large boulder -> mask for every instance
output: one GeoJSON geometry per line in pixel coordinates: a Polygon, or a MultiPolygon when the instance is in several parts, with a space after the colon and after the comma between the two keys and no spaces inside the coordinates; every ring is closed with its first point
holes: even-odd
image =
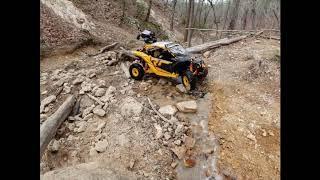
{"type": "Polygon", "coordinates": [[[197,105],[196,101],[190,100],[192,101],[185,101],[177,103],[176,106],[177,107],[179,111],[184,112],[196,112],[197,110],[197,105]]]}
{"type": "Polygon", "coordinates": [[[175,106],[171,105],[167,105],[162,107],[159,109],[159,112],[164,115],[170,115],[170,116],[175,114],[177,112],[177,108],[175,106]]]}

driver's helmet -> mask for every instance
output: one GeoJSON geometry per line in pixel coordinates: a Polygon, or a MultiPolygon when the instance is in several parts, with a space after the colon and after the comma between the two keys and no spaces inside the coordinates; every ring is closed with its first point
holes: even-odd
{"type": "Polygon", "coordinates": [[[137,39],[140,39],[140,36],[144,41],[146,43],[153,43],[157,41],[155,37],[155,33],[151,31],[147,30],[145,30],[141,32],[137,37],[137,39]]]}

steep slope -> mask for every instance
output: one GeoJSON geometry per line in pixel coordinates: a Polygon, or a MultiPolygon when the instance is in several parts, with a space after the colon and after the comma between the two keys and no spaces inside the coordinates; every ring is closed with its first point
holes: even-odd
{"type": "MultiPolygon", "coordinates": [[[[148,5],[143,1],[128,1],[126,5],[125,16],[121,24],[122,14],[122,7],[120,2],[115,0],[99,1],[77,0],[41,0],[41,18],[40,22],[41,36],[41,54],[46,55],[55,54],[63,52],[71,52],[84,45],[93,44],[106,44],[117,41],[123,46],[130,48],[137,46],[137,41],[135,38],[139,31],[139,29],[149,29],[153,31],[162,39],[167,39],[168,37],[175,40],[175,34],[168,31],[169,25],[169,19],[160,13],[156,13],[152,12],[148,23],[144,21],[148,5]]],[[[161,4],[157,3],[153,6],[158,10],[161,4]]]]}

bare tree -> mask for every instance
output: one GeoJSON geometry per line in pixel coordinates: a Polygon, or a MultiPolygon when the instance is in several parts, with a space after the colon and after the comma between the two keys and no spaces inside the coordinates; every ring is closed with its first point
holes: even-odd
{"type": "Polygon", "coordinates": [[[251,21],[252,25],[251,26],[252,30],[255,30],[256,28],[255,24],[256,16],[256,0],[252,0],[251,3],[251,21]]]}
{"type": "Polygon", "coordinates": [[[126,0],[122,0],[122,13],[120,22],[120,26],[123,24],[125,16],[126,4],[126,0]]]}
{"type": "Polygon", "coordinates": [[[170,26],[170,30],[173,31],[174,18],[176,5],[177,4],[177,0],[173,0],[173,6],[171,20],[170,26]]]}
{"type": "MultiPolygon", "coordinates": [[[[189,0],[190,4],[189,2],[190,10],[189,19],[189,23],[187,24],[189,24],[188,28],[191,28],[193,23],[194,6],[194,0],[189,0]]],[[[188,29],[188,38],[187,36],[188,42],[188,47],[192,46],[191,45],[192,31],[191,29],[188,29]]]]}
{"type": "Polygon", "coordinates": [[[209,9],[207,11],[204,15],[203,25],[201,26],[205,27],[209,13],[210,13],[211,8],[207,8],[209,9]]]}
{"type": "MultiPolygon", "coordinates": [[[[217,18],[215,5],[212,3],[212,0],[208,0],[209,3],[213,11],[214,19],[214,23],[216,27],[216,28],[218,31],[219,27],[220,19],[217,18]]],[[[216,36],[218,36],[218,32],[217,30],[216,32],[216,36]]]]}
{"type": "Polygon", "coordinates": [[[202,10],[204,2],[204,0],[202,0],[201,3],[199,11],[198,22],[198,27],[200,27],[200,23],[201,19],[202,10]]]}
{"type": "Polygon", "coordinates": [[[149,0],[149,4],[147,14],[145,20],[147,22],[148,22],[151,10],[152,4],[152,0],[149,0]]]}
{"type": "Polygon", "coordinates": [[[235,0],[234,3],[235,1],[234,9],[233,7],[232,15],[229,25],[228,29],[231,30],[235,29],[236,24],[238,17],[240,2],[240,0],[235,0]]]}
{"type": "Polygon", "coordinates": [[[272,9],[272,10],[277,22],[278,27],[280,23],[279,24],[279,19],[275,10],[276,9],[272,9]]]}
{"type": "MultiPolygon", "coordinates": [[[[187,10],[187,17],[186,26],[184,27],[188,28],[189,26],[191,11],[191,4],[192,4],[191,0],[188,1],[187,10]]],[[[188,35],[189,31],[189,29],[185,29],[184,38],[184,42],[187,42],[188,35]]]]}
{"type": "Polygon", "coordinates": [[[248,12],[248,8],[245,8],[244,14],[243,17],[242,29],[245,30],[247,25],[247,18],[248,12]]]}
{"type": "MultiPolygon", "coordinates": [[[[222,28],[224,31],[227,21],[228,21],[228,17],[230,6],[230,0],[228,2],[227,9],[225,14],[223,28],[222,28]]],[[[222,34],[221,32],[220,37],[221,39],[222,34]]]]}

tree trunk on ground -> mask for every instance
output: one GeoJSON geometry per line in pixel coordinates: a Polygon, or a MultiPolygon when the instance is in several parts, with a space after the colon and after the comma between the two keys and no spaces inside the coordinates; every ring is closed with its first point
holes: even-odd
{"type": "Polygon", "coordinates": [[[147,22],[148,22],[151,10],[152,4],[152,0],[149,0],[149,4],[147,14],[145,20],[147,22]]]}
{"type": "Polygon", "coordinates": [[[40,160],[47,146],[55,135],[57,130],[60,126],[62,122],[66,119],[71,112],[76,101],[76,99],[74,95],[70,95],[54,114],[49,117],[42,125],[40,128],[40,160]]]}
{"type": "MultiPolygon", "coordinates": [[[[189,17],[189,23],[188,28],[191,28],[192,26],[193,20],[194,4],[194,0],[189,0],[190,2],[189,4],[191,8],[189,17]]],[[[188,47],[192,46],[191,45],[192,31],[191,29],[188,29],[188,38],[187,36],[188,42],[188,47]]]]}
{"type": "Polygon", "coordinates": [[[255,11],[256,7],[256,0],[252,0],[251,4],[252,2],[251,11],[251,24],[252,22],[251,26],[252,30],[255,30],[256,28],[255,24],[256,16],[256,9],[255,11]]]}
{"type": "MultiPolygon", "coordinates": [[[[203,44],[187,48],[185,49],[190,53],[195,53],[193,54],[204,52],[224,45],[228,45],[232,43],[237,42],[250,36],[251,35],[245,35],[241,36],[229,39],[227,38],[221,39],[216,41],[210,42],[203,44]]],[[[254,34],[254,36],[258,36],[262,34],[263,32],[264,31],[257,32],[259,33],[254,34]]]]}
{"type": "MultiPolygon", "coordinates": [[[[187,15],[186,26],[184,27],[188,28],[189,26],[190,17],[191,11],[191,0],[188,1],[187,12],[186,10],[187,13],[187,15]]],[[[184,36],[184,42],[187,42],[187,39],[189,30],[187,29],[185,29],[184,36]]]]}
{"type": "Polygon", "coordinates": [[[240,0],[235,0],[235,2],[234,0],[235,4],[234,8],[232,12],[232,15],[230,23],[228,29],[231,30],[235,29],[236,24],[238,17],[239,10],[240,0]]]}
{"type": "Polygon", "coordinates": [[[170,26],[170,30],[173,31],[174,18],[176,5],[177,4],[177,0],[173,0],[173,6],[171,20],[170,26]]]}

